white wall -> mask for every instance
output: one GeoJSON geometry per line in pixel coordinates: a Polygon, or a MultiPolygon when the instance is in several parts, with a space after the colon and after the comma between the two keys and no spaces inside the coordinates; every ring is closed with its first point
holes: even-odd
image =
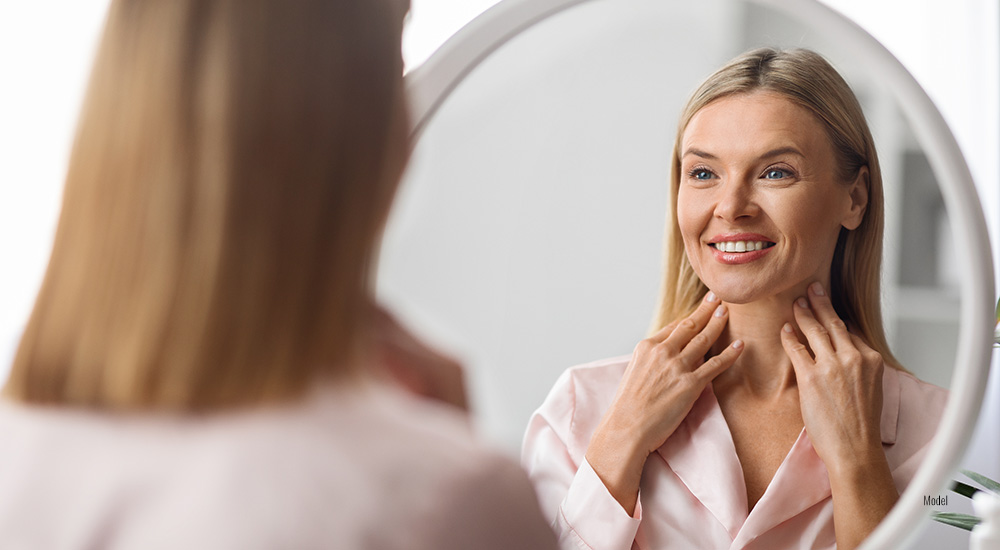
{"type": "Polygon", "coordinates": [[[29,312],[48,258],[74,124],[108,0],[34,0],[30,2],[0,2],[0,380],[4,379],[25,317],[29,312]]]}

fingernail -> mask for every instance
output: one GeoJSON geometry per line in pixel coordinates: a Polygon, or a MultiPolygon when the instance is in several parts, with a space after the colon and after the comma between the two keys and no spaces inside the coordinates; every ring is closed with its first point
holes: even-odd
{"type": "Polygon", "coordinates": [[[793,332],[793,328],[792,327],[789,323],[785,323],[783,326],[782,330],[787,333],[791,333],[793,332]]]}
{"type": "Polygon", "coordinates": [[[706,294],[705,298],[705,302],[714,302],[718,299],[714,292],[710,291],[706,294]]]}
{"type": "Polygon", "coordinates": [[[807,308],[810,306],[805,298],[797,298],[796,303],[799,307],[803,308],[807,308]]]}
{"type": "Polygon", "coordinates": [[[726,306],[724,305],[719,305],[716,309],[714,313],[715,318],[716,317],[722,317],[725,315],[726,311],[726,306]]]}
{"type": "Polygon", "coordinates": [[[744,343],[740,340],[736,340],[732,343],[732,347],[735,349],[740,349],[743,347],[744,343]]]}
{"type": "Polygon", "coordinates": [[[810,289],[815,295],[820,296],[825,296],[825,292],[822,285],[818,282],[815,282],[810,285],[810,289]]]}

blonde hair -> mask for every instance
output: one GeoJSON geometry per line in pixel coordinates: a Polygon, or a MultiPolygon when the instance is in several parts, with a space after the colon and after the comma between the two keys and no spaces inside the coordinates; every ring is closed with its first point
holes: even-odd
{"type": "Polygon", "coordinates": [[[114,0],[111,5],[77,129],[54,246],[45,276],[3,392],[15,400],[119,410],[140,409],[201,410],[286,400],[299,395],[318,377],[349,377],[358,371],[371,302],[372,257],[408,152],[400,47],[404,2],[303,0],[114,0]]]}
{"type": "Polygon", "coordinates": [[[823,124],[832,143],[840,170],[839,178],[845,182],[853,181],[862,167],[868,167],[868,205],[861,224],[853,232],[842,228],[837,242],[831,269],[831,298],[836,310],[845,323],[855,328],[870,346],[881,353],[887,364],[900,369],[888,346],[882,321],[880,283],[884,218],[882,181],[875,145],[861,107],[849,86],[831,65],[817,53],[805,49],[781,50],[762,48],[741,55],[713,74],[695,91],[681,114],[673,152],[670,195],[665,240],[665,267],[660,297],[652,328],[656,331],[677,319],[690,314],[708,289],[695,273],[686,255],[676,216],[676,202],[680,179],[680,148],[684,131],[694,115],[710,103],[726,96],[764,91],[780,94],[814,114],[823,124]]]}

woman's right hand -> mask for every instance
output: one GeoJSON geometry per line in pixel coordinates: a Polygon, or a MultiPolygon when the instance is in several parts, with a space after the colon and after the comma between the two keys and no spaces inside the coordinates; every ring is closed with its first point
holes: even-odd
{"type": "Polygon", "coordinates": [[[687,415],[707,384],[733,364],[743,349],[743,343],[737,340],[718,355],[705,360],[705,356],[721,334],[728,319],[728,310],[710,291],[690,316],[668,325],[636,346],[613,401],[593,435],[586,453],[586,459],[611,493],[629,514],[633,516],[642,471],[646,458],[666,441],[687,415]]]}

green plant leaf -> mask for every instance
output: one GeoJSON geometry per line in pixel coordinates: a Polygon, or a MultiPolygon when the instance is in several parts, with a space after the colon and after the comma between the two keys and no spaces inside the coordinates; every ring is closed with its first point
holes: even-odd
{"type": "Polygon", "coordinates": [[[980,491],[978,488],[972,486],[959,481],[953,481],[953,484],[951,488],[952,491],[968,498],[972,498],[975,493],[980,491]]]}
{"type": "Polygon", "coordinates": [[[1000,496],[1000,483],[989,478],[979,473],[963,469],[961,472],[966,476],[978,483],[988,490],[1000,496]]]}
{"type": "Polygon", "coordinates": [[[934,512],[930,515],[932,519],[941,523],[970,531],[981,521],[978,517],[967,514],[942,512],[934,512]]]}

